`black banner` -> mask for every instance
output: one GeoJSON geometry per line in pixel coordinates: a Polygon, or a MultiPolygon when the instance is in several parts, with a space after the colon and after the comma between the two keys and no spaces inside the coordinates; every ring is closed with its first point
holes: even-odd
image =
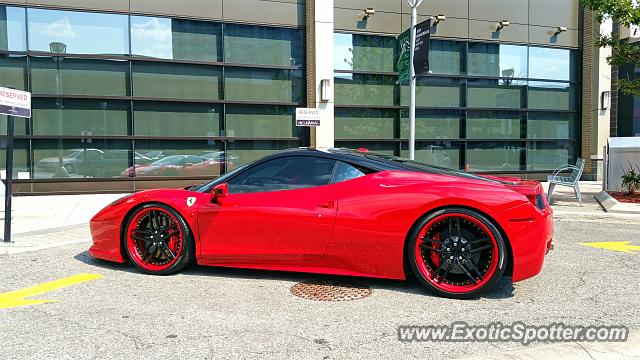
{"type": "Polygon", "coordinates": [[[416,25],[415,49],[413,62],[415,74],[418,75],[428,73],[429,69],[429,55],[430,43],[431,23],[431,19],[428,19],[416,25]]]}

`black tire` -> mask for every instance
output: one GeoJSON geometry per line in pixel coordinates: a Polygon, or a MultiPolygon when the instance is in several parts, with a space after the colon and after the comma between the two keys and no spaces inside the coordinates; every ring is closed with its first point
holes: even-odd
{"type": "Polygon", "coordinates": [[[487,292],[499,281],[503,274],[507,265],[507,249],[504,239],[500,232],[492,222],[488,220],[486,216],[476,211],[465,208],[452,207],[439,210],[425,215],[417,220],[407,236],[406,257],[410,267],[413,273],[420,283],[424,286],[431,292],[439,296],[456,299],[471,299],[476,298],[487,292]],[[467,215],[476,219],[486,226],[494,237],[498,252],[497,266],[487,281],[480,288],[467,292],[456,292],[446,291],[435,286],[426,279],[424,274],[419,270],[417,260],[415,254],[418,238],[423,228],[434,219],[443,215],[454,213],[467,215]]]}
{"type": "Polygon", "coordinates": [[[128,218],[123,229],[123,233],[121,245],[125,248],[129,260],[139,269],[146,274],[159,275],[169,275],[180,271],[194,263],[195,257],[195,242],[191,231],[188,225],[182,216],[175,210],[169,206],[161,203],[148,203],[141,206],[131,213],[128,218]],[[159,208],[170,214],[176,219],[181,231],[183,239],[182,249],[177,256],[178,260],[173,263],[170,267],[160,270],[150,270],[135,260],[127,240],[127,232],[130,227],[131,223],[136,217],[136,215],[149,209],[150,208],[159,208]]]}

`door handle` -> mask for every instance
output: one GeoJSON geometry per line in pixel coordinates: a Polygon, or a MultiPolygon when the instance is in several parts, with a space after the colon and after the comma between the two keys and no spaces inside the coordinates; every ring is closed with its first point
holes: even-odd
{"type": "Polygon", "coordinates": [[[318,205],[318,207],[323,208],[332,209],[336,206],[335,205],[334,201],[329,201],[325,203],[323,203],[318,205]]]}

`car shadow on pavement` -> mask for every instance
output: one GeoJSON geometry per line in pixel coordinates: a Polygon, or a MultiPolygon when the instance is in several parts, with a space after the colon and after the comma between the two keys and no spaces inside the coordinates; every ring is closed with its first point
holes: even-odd
{"type": "MultiPolygon", "coordinates": [[[[193,265],[179,272],[183,275],[209,276],[225,278],[286,281],[294,283],[310,280],[326,279],[352,281],[364,284],[375,290],[385,290],[403,293],[436,297],[436,295],[429,293],[412,275],[406,280],[398,280],[319,274],[281,271],[248,269],[193,265]]],[[[84,251],[74,256],[75,259],[88,265],[95,266],[110,270],[140,274],[139,270],[130,263],[118,263],[97,259],[89,255],[88,251],[84,251]]],[[[500,299],[512,297],[515,289],[509,276],[505,276],[495,285],[493,289],[480,298],[486,299],[500,299]]]]}

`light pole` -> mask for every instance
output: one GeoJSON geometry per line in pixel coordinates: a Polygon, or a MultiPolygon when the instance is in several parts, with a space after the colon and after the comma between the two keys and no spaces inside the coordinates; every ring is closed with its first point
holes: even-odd
{"type": "MultiPolygon", "coordinates": [[[[58,97],[57,100],[59,126],[59,142],[58,167],[53,175],[56,177],[67,177],[68,173],[64,167],[63,159],[64,155],[63,150],[63,145],[62,134],[63,136],[62,111],[63,107],[62,102],[62,89],[61,68],[61,64],[64,59],[64,56],[57,55],[59,56],[51,56],[56,64],[56,89],[58,97]]],[[[56,54],[62,54],[66,53],[66,44],[59,42],[52,42],[49,44],[50,48],[50,52],[56,54]]]]}
{"type": "Polygon", "coordinates": [[[422,2],[422,0],[407,0],[407,4],[411,7],[410,44],[410,58],[409,63],[410,69],[409,74],[410,88],[409,111],[409,159],[414,160],[415,158],[415,103],[416,81],[414,64],[414,57],[416,33],[417,13],[417,8],[422,2]]]}

